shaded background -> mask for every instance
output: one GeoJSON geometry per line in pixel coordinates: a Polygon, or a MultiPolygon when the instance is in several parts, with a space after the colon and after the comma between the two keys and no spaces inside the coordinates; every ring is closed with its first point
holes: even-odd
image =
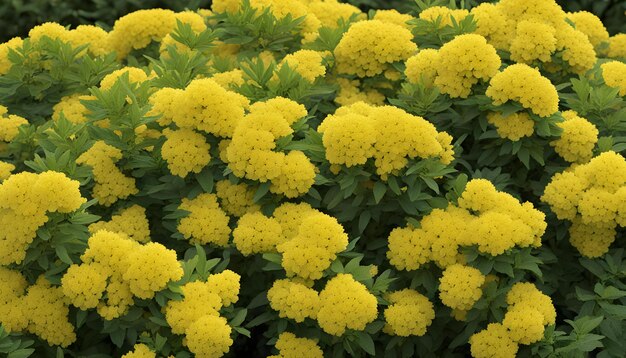
{"type": "MultiPolygon", "coordinates": [[[[140,9],[160,7],[180,11],[186,8],[195,9],[199,7],[206,8],[210,7],[211,0],[0,0],[0,42],[4,42],[15,36],[25,37],[30,29],[38,24],[49,21],[59,22],[64,25],[92,24],[97,23],[106,28],[112,25],[116,19],[130,12],[140,9]]],[[[621,32],[626,32],[626,0],[558,0],[557,2],[567,11],[587,10],[599,16],[612,35],[621,32]]],[[[348,2],[358,6],[364,10],[393,8],[406,12],[414,7],[414,0],[346,0],[348,2]]],[[[473,4],[485,2],[489,0],[468,0],[473,4]]]]}

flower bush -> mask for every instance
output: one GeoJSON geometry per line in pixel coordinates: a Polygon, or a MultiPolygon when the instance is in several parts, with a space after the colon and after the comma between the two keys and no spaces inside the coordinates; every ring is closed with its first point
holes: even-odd
{"type": "Polygon", "coordinates": [[[416,1],[408,13],[390,9],[367,12],[333,0],[215,0],[209,9],[175,11],[164,9],[139,10],[119,18],[111,28],[44,23],[0,45],[0,353],[9,357],[287,357],[546,357],[623,357],[626,295],[624,241],[626,219],[626,34],[610,36],[598,17],[588,12],[565,12],[554,0],[504,0],[472,6],[445,1],[416,1]]]}

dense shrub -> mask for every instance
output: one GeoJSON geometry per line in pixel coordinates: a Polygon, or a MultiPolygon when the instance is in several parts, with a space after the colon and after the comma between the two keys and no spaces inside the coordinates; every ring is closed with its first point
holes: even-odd
{"type": "Polygon", "coordinates": [[[0,45],[0,353],[13,357],[215,357],[224,356],[320,357],[369,356],[400,357],[623,357],[626,297],[624,243],[626,220],[626,34],[610,35],[598,17],[588,12],[568,13],[552,0],[502,0],[495,4],[416,3],[410,14],[387,9],[363,13],[358,7],[329,0],[219,0],[209,9],[176,12],[161,8],[139,10],[118,18],[110,30],[91,25],[65,27],[52,21],[31,28],[25,38],[14,38],[0,45]]]}

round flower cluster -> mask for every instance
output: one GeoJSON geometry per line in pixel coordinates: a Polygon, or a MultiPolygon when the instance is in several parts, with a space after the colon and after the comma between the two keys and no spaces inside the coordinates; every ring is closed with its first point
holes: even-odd
{"type": "Polygon", "coordinates": [[[626,64],[622,62],[618,61],[611,61],[604,63],[600,66],[602,70],[602,77],[606,85],[619,89],[619,96],[626,96],[626,64]]]}
{"type": "Polygon", "coordinates": [[[453,264],[445,269],[439,281],[439,296],[443,304],[454,309],[467,311],[472,308],[475,303],[482,297],[482,287],[485,282],[485,276],[477,269],[472,267],[459,264],[453,264]]]}
{"type": "Polygon", "coordinates": [[[296,235],[289,239],[288,231],[283,227],[283,233],[288,237],[286,241],[276,247],[277,251],[282,254],[282,266],[289,277],[297,276],[302,278],[315,280],[321,278],[324,270],[328,268],[335,259],[337,254],[345,250],[348,244],[348,237],[343,228],[335,218],[317,211],[312,211],[301,215],[296,235]]]}
{"type": "Polygon", "coordinates": [[[134,205],[122,210],[117,214],[111,216],[111,220],[107,221],[101,220],[88,226],[89,230],[92,234],[102,230],[121,233],[138,242],[143,243],[150,241],[150,236],[149,223],[146,214],[146,209],[138,205],[134,205]]]}
{"type": "Polygon", "coordinates": [[[626,165],[626,159],[620,154],[610,151],[602,153],[585,164],[576,166],[564,172],[555,174],[545,189],[541,200],[549,205],[551,209],[559,219],[572,221],[573,225],[570,228],[570,243],[584,256],[593,258],[601,256],[607,252],[611,244],[615,239],[617,226],[626,226],[626,165]]]}
{"type": "Polygon", "coordinates": [[[210,146],[203,135],[188,128],[181,129],[172,131],[167,129],[162,132],[167,137],[161,149],[161,156],[167,162],[170,172],[175,175],[185,178],[191,172],[198,173],[211,161],[210,150],[210,146]]]}
{"type": "Polygon", "coordinates": [[[226,150],[228,165],[236,176],[263,182],[271,181],[270,192],[278,194],[282,194],[291,198],[305,194],[314,183],[315,173],[315,167],[301,151],[292,151],[287,154],[275,151],[277,139],[289,135],[293,132],[292,125],[307,114],[306,108],[298,103],[282,97],[276,97],[264,102],[258,102],[251,106],[249,113],[235,130],[232,140],[226,150]]]}
{"type": "Polygon", "coordinates": [[[434,84],[441,92],[449,95],[453,98],[467,98],[471,92],[471,87],[480,80],[487,81],[498,73],[501,63],[500,59],[492,45],[488,44],[483,36],[475,34],[463,34],[446,43],[439,49],[437,59],[435,63],[436,75],[434,80],[434,84]]]}
{"type": "Polygon", "coordinates": [[[401,290],[389,293],[386,298],[390,305],[384,312],[384,316],[389,329],[395,335],[404,337],[413,336],[423,336],[435,317],[435,312],[432,303],[424,296],[414,290],[408,289],[401,290]]]}
{"type": "Polygon", "coordinates": [[[324,356],[323,352],[314,340],[306,338],[298,338],[293,333],[287,332],[283,332],[279,336],[274,346],[279,350],[279,354],[270,356],[267,358],[293,358],[297,357],[304,358],[323,358],[324,356]]]}
{"type": "Polygon", "coordinates": [[[580,31],[586,35],[590,42],[594,47],[597,53],[600,53],[602,46],[608,44],[609,38],[609,33],[598,16],[586,11],[580,11],[572,13],[567,13],[565,18],[574,23],[576,29],[580,31]]]}
{"type": "Polygon", "coordinates": [[[244,214],[238,221],[237,226],[233,231],[233,242],[237,248],[243,255],[247,256],[255,254],[276,251],[276,246],[285,241],[282,233],[282,229],[278,221],[274,218],[267,217],[260,212],[244,214]]]}
{"type": "Polygon", "coordinates": [[[158,9],[149,9],[136,11],[119,18],[115,23],[107,39],[109,48],[117,53],[117,58],[122,59],[128,56],[132,50],[136,50],[146,48],[153,41],[160,41],[175,28],[176,24],[175,13],[170,10],[158,9]]]}
{"type": "Polygon", "coordinates": [[[578,116],[575,111],[566,111],[561,114],[565,120],[557,124],[563,131],[560,138],[550,143],[561,157],[567,161],[573,163],[584,163],[589,161],[593,155],[593,150],[598,140],[598,131],[594,124],[593,124],[586,119],[578,116]]]}
{"type": "Polygon", "coordinates": [[[525,108],[530,110],[535,114],[542,117],[547,117],[558,111],[558,106],[559,100],[557,91],[553,84],[536,69],[524,64],[515,64],[508,67],[494,76],[491,80],[489,86],[486,91],[486,95],[492,99],[494,105],[502,105],[510,100],[518,102],[525,108]]]}
{"type": "Polygon", "coordinates": [[[550,297],[542,293],[531,283],[518,282],[512,286],[506,297],[508,308],[502,323],[490,323],[486,329],[474,334],[470,339],[471,349],[473,358],[502,357],[509,357],[514,358],[518,349],[518,344],[528,345],[543,339],[545,325],[555,325],[556,313],[550,297]]]}
{"type": "Polygon", "coordinates": [[[137,344],[133,347],[133,351],[130,352],[122,356],[122,358],[156,358],[156,353],[152,351],[149,347],[144,344],[137,344]]]}
{"type": "Polygon", "coordinates": [[[281,63],[286,64],[292,69],[293,69],[305,79],[310,82],[314,82],[319,77],[323,76],[326,72],[326,68],[323,63],[323,56],[321,52],[310,50],[299,50],[284,57],[281,63]]]}
{"type": "Polygon", "coordinates": [[[103,230],[99,230],[88,239],[88,248],[81,257],[83,263],[78,265],[73,264],[61,280],[63,292],[74,305],[84,310],[97,307],[98,312],[103,318],[110,320],[119,317],[124,314],[133,301],[133,296],[143,299],[150,299],[154,297],[155,293],[165,288],[169,282],[176,281],[182,278],[183,270],[177,259],[175,251],[169,249],[158,243],[149,243],[142,245],[122,234],[103,230]]]}
{"type": "MultiPolygon", "coordinates": [[[[0,75],[4,75],[8,73],[13,64],[8,57],[9,51],[12,50],[14,51],[19,48],[23,46],[23,38],[15,37],[4,43],[0,44],[0,75]]],[[[5,108],[3,107],[0,106],[0,108],[5,108]]]]}
{"type": "Polygon", "coordinates": [[[571,72],[581,74],[592,68],[596,61],[596,52],[594,46],[599,50],[608,39],[608,34],[598,17],[589,13],[581,12],[567,15],[555,1],[534,0],[522,2],[518,2],[514,0],[504,0],[494,4],[484,3],[470,10],[477,24],[475,32],[485,37],[495,48],[510,52],[512,61],[529,64],[542,63],[553,72],[558,71],[571,72]],[[574,28],[569,22],[576,24],[574,28]]]}
{"type": "Polygon", "coordinates": [[[216,194],[224,211],[231,215],[240,217],[247,213],[255,212],[260,210],[260,206],[254,202],[254,188],[250,187],[243,183],[235,184],[227,180],[221,180],[216,183],[216,194]]]}
{"type": "Polygon", "coordinates": [[[2,161],[0,161],[0,183],[6,179],[10,177],[11,173],[15,170],[15,166],[13,164],[2,161]]]}
{"type": "Polygon", "coordinates": [[[0,143],[5,142],[9,143],[18,135],[20,126],[29,124],[27,120],[19,116],[15,115],[8,115],[8,109],[0,104],[0,143]]]}
{"type": "Polygon", "coordinates": [[[133,67],[124,67],[108,74],[101,80],[100,85],[101,90],[108,90],[112,88],[119,79],[123,76],[128,76],[128,79],[131,84],[135,83],[138,84],[148,80],[148,76],[141,68],[133,67]]]}
{"type": "Polygon", "coordinates": [[[349,167],[357,165],[364,165],[370,158],[374,158],[377,173],[385,179],[388,175],[396,173],[408,164],[409,159],[439,157],[444,164],[449,164],[453,159],[453,153],[451,143],[452,138],[437,131],[434,125],[420,117],[412,115],[399,108],[391,106],[375,107],[359,101],[353,105],[341,107],[332,115],[327,116],[318,128],[319,132],[323,134],[323,143],[326,150],[326,157],[331,164],[345,165],[349,167]]]}
{"type": "Polygon", "coordinates": [[[302,322],[307,318],[315,319],[320,308],[320,299],[317,291],[296,280],[282,279],[274,282],[272,286],[268,291],[267,296],[271,307],[275,310],[279,312],[280,317],[284,317],[292,319],[298,322],[302,322]]]}
{"type": "Polygon", "coordinates": [[[107,144],[103,141],[98,141],[93,144],[91,148],[77,158],[76,163],[86,165],[92,168],[93,177],[95,184],[93,189],[92,196],[98,200],[100,204],[109,207],[120,199],[125,199],[132,195],[137,194],[138,190],[135,185],[135,179],[131,177],[126,177],[115,164],[123,157],[121,150],[107,144]]]}
{"type": "Polygon", "coordinates": [[[622,59],[626,58],[626,34],[621,33],[610,37],[609,40],[609,48],[607,52],[607,57],[617,59],[622,59]]]}
{"type": "Polygon", "coordinates": [[[362,331],[367,324],[375,320],[378,315],[376,297],[368,291],[366,286],[355,280],[353,276],[348,274],[339,274],[327,282],[326,285],[319,295],[320,301],[320,309],[317,315],[317,320],[319,325],[323,331],[331,335],[340,336],[344,334],[346,329],[362,331]]]}
{"type": "Polygon", "coordinates": [[[428,88],[432,87],[437,76],[437,72],[440,53],[434,49],[421,49],[418,53],[407,60],[405,64],[405,71],[404,73],[408,81],[412,83],[421,83],[428,88]]]}
{"type": "Polygon", "coordinates": [[[24,331],[35,335],[44,340],[50,345],[58,345],[65,348],[74,342],[76,338],[74,327],[69,321],[68,299],[64,295],[61,288],[52,286],[43,276],[39,277],[34,285],[29,286],[25,278],[20,272],[0,267],[0,323],[5,330],[10,333],[18,333],[24,331]]]}
{"type": "Polygon", "coordinates": [[[526,112],[518,112],[504,117],[501,112],[489,112],[487,115],[487,119],[490,124],[494,125],[499,136],[502,138],[508,139],[512,141],[517,141],[524,137],[530,137],[534,132],[534,121],[526,112]]]}
{"type": "Polygon", "coordinates": [[[56,212],[63,213],[70,213],[79,209],[86,199],[82,198],[79,190],[80,182],[70,179],[62,173],[49,171],[38,174],[24,172],[10,176],[0,184],[0,265],[19,264],[24,260],[28,248],[35,238],[37,230],[50,220],[46,214],[56,212]]]}
{"type": "Polygon", "coordinates": [[[248,99],[240,94],[227,90],[212,79],[208,78],[194,79],[184,90],[168,90],[165,94],[157,96],[153,100],[158,109],[162,111],[164,118],[170,118],[180,128],[188,128],[227,138],[232,137],[235,129],[239,123],[243,120],[245,111],[249,104],[248,99]],[[173,98],[169,94],[175,94],[173,98]]]}
{"type": "Polygon", "coordinates": [[[354,23],[343,36],[334,51],[336,61],[337,71],[342,74],[353,75],[360,77],[372,77],[382,73],[394,62],[406,61],[418,48],[412,41],[413,36],[410,31],[402,26],[389,22],[385,22],[378,20],[368,20],[354,23]]]}
{"type": "Polygon", "coordinates": [[[388,248],[387,257],[392,265],[401,270],[415,270],[427,263],[433,261],[439,266],[444,268],[457,263],[459,246],[477,246],[479,252],[493,256],[500,255],[516,246],[524,247],[541,245],[541,238],[546,228],[545,215],[527,202],[522,204],[509,194],[497,191],[491,182],[484,179],[474,179],[468,183],[465,190],[460,198],[458,207],[451,204],[444,210],[436,209],[422,219],[419,228],[395,228],[388,237],[388,248]]]}
{"type": "Polygon", "coordinates": [[[188,215],[181,219],[177,227],[178,231],[188,240],[192,243],[206,244],[210,243],[219,246],[227,246],[231,232],[229,225],[229,217],[220,207],[215,194],[202,193],[193,199],[183,198],[181,203],[178,209],[188,211],[188,215]]]}
{"type": "Polygon", "coordinates": [[[226,270],[221,273],[209,276],[206,282],[198,281],[190,282],[182,286],[183,299],[169,301],[165,309],[166,320],[172,329],[172,333],[185,335],[186,344],[190,351],[200,357],[219,357],[228,352],[233,342],[231,336],[231,328],[227,323],[226,319],[220,316],[219,311],[222,307],[227,307],[237,301],[240,287],[240,276],[230,270],[226,270]]]}
{"type": "Polygon", "coordinates": [[[63,97],[53,108],[52,120],[60,120],[61,115],[70,122],[77,124],[84,123],[88,120],[87,115],[90,113],[87,109],[81,102],[81,100],[86,100],[95,99],[94,97],[87,95],[77,94],[63,97]]]}

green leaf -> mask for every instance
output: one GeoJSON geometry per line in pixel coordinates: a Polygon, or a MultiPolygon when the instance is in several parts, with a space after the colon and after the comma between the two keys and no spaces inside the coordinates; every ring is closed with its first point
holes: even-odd
{"type": "Polygon", "coordinates": [[[370,334],[363,332],[356,332],[357,342],[360,347],[367,353],[370,355],[374,356],[376,352],[374,342],[370,334]]]}
{"type": "Polygon", "coordinates": [[[378,181],[374,184],[373,191],[374,199],[376,204],[380,203],[387,190],[387,186],[382,182],[378,181]]]}

